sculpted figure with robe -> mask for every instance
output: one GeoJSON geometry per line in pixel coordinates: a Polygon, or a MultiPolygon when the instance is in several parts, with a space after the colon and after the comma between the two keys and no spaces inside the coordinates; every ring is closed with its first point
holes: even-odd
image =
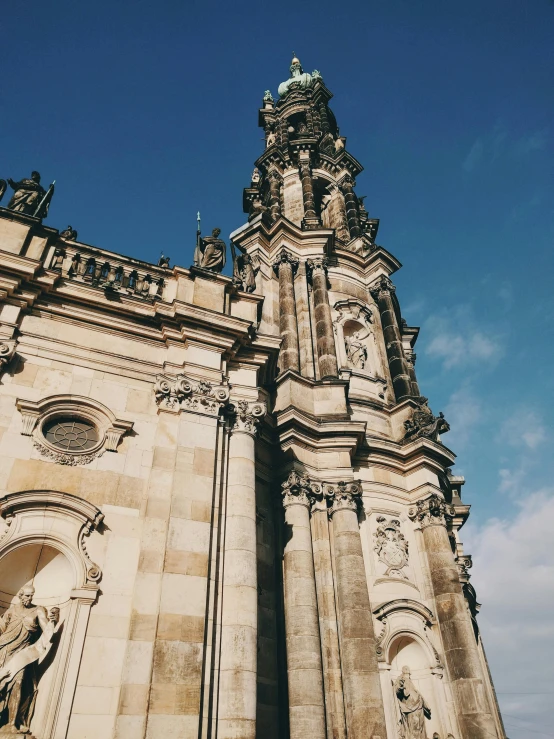
{"type": "Polygon", "coordinates": [[[46,192],[40,183],[41,177],[37,171],[33,171],[30,179],[24,179],[18,182],[8,178],[8,183],[14,191],[13,195],[6,208],[29,215],[35,215],[36,211],[40,204],[46,192]]]}
{"type": "Polygon", "coordinates": [[[212,230],[212,236],[208,237],[199,237],[194,256],[194,262],[195,266],[219,273],[225,265],[226,259],[226,246],[224,241],[219,238],[221,231],[218,227],[212,230]]]}
{"type": "Polygon", "coordinates": [[[401,676],[396,679],[393,684],[393,688],[397,701],[400,712],[400,735],[401,739],[427,739],[425,727],[425,718],[431,719],[431,711],[424,698],[418,691],[411,679],[411,675],[409,667],[403,666],[401,676]]]}
{"type": "Polygon", "coordinates": [[[28,734],[34,711],[38,686],[36,664],[43,661],[50,649],[56,625],[59,619],[59,608],[51,608],[49,614],[44,607],[33,604],[34,587],[26,585],[18,594],[19,602],[11,605],[0,619],[0,737],[6,735],[28,734]]]}

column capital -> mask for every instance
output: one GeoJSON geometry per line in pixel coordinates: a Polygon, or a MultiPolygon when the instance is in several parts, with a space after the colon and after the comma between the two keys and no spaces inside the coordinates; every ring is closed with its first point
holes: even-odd
{"type": "Polygon", "coordinates": [[[272,168],[268,171],[267,175],[268,179],[280,182],[282,181],[282,176],[278,170],[274,168],[272,168]]]}
{"type": "Polygon", "coordinates": [[[351,175],[347,174],[338,182],[338,185],[341,190],[345,189],[350,189],[354,188],[356,184],[354,179],[351,175]]]}
{"type": "Polygon", "coordinates": [[[337,511],[344,510],[351,510],[357,514],[360,508],[361,504],[362,487],[360,482],[356,481],[345,482],[344,480],[336,483],[325,484],[324,489],[324,493],[330,504],[329,515],[331,518],[337,511]]]}
{"type": "Polygon", "coordinates": [[[327,274],[328,266],[328,261],[326,257],[315,257],[315,258],[307,260],[306,264],[308,272],[312,277],[315,273],[322,272],[327,274]]]}
{"type": "Polygon", "coordinates": [[[246,433],[254,437],[257,435],[259,424],[266,414],[267,410],[265,403],[256,402],[252,402],[242,399],[230,403],[226,407],[226,413],[230,419],[230,430],[234,433],[246,433]]]}
{"type": "Polygon", "coordinates": [[[275,272],[278,276],[280,267],[283,264],[288,264],[291,266],[293,273],[297,270],[300,261],[284,248],[279,254],[277,258],[272,265],[275,272]]]}
{"type": "Polygon", "coordinates": [[[382,275],[375,283],[369,287],[369,291],[373,298],[377,301],[382,297],[386,297],[395,292],[395,287],[391,280],[387,276],[382,275]]]}
{"type": "Polygon", "coordinates": [[[321,485],[311,480],[310,476],[293,471],[289,475],[286,481],[282,483],[283,506],[286,508],[291,505],[302,505],[310,509],[315,499],[321,495],[321,485]]]}
{"type": "Polygon", "coordinates": [[[408,515],[412,520],[420,525],[422,529],[426,528],[433,525],[446,526],[448,521],[454,516],[454,511],[453,507],[445,502],[443,498],[434,493],[426,499],[417,501],[413,507],[409,510],[408,515]]]}

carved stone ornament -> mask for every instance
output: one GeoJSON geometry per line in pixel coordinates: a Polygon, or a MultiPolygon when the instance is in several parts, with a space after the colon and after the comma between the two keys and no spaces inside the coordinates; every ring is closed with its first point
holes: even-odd
{"type": "Polygon", "coordinates": [[[15,340],[0,340],[0,370],[9,362],[10,362],[14,355],[17,343],[15,340]]]}
{"type": "Polygon", "coordinates": [[[297,269],[300,261],[289,252],[283,248],[278,257],[273,263],[273,269],[278,276],[281,265],[286,264],[290,266],[294,275],[297,269]]]}
{"type": "Polygon", "coordinates": [[[454,508],[445,502],[443,498],[434,493],[429,497],[423,500],[419,500],[408,512],[409,517],[423,528],[432,525],[439,525],[446,526],[447,520],[452,518],[455,514],[454,508]]]}
{"type": "Polygon", "coordinates": [[[328,265],[328,261],[326,257],[318,257],[313,259],[308,259],[306,263],[308,273],[311,279],[315,274],[321,272],[327,274],[328,265]]]}
{"type": "Polygon", "coordinates": [[[386,566],[385,577],[399,577],[404,579],[408,579],[407,575],[402,571],[408,564],[408,543],[405,538],[400,529],[400,521],[397,519],[391,519],[387,520],[384,516],[377,516],[378,527],[374,535],[374,548],[381,562],[386,566]]]}
{"type": "Polygon", "coordinates": [[[329,512],[330,517],[339,510],[350,510],[358,513],[361,505],[361,500],[362,490],[361,483],[353,481],[348,482],[341,481],[337,483],[326,484],[324,487],[324,493],[330,505],[329,512]]]}
{"type": "Polygon", "coordinates": [[[422,437],[427,438],[440,443],[439,438],[439,434],[448,432],[450,427],[442,412],[437,416],[434,415],[428,406],[428,401],[426,397],[421,396],[416,400],[417,406],[412,413],[412,417],[404,422],[405,434],[403,441],[406,443],[422,437]]]}
{"type": "Polygon", "coordinates": [[[229,386],[225,384],[213,386],[210,382],[193,380],[181,374],[175,377],[160,375],[156,378],[154,389],[156,401],[161,408],[174,411],[184,410],[213,415],[217,415],[229,398],[229,386]]]}
{"type": "Polygon", "coordinates": [[[233,432],[241,432],[256,435],[261,421],[266,414],[267,410],[265,403],[256,402],[252,402],[242,399],[228,404],[226,408],[226,413],[230,419],[230,427],[233,432]]]}
{"type": "Polygon", "coordinates": [[[387,276],[382,275],[369,289],[370,293],[376,302],[383,297],[389,296],[395,292],[395,287],[391,280],[387,276]]]}
{"type": "Polygon", "coordinates": [[[322,490],[321,485],[311,480],[309,476],[293,471],[289,475],[286,481],[282,485],[283,504],[285,508],[291,505],[303,505],[309,508],[311,507],[316,498],[320,497],[322,490]]]}
{"type": "Polygon", "coordinates": [[[33,447],[43,456],[58,464],[73,466],[88,464],[108,451],[115,452],[123,435],[131,431],[133,427],[133,422],[117,418],[111,410],[97,401],[86,397],[62,394],[48,397],[38,402],[21,399],[16,399],[16,407],[20,411],[22,420],[21,434],[25,436],[33,436],[33,447]],[[71,438],[81,434],[85,440],[87,426],[92,439],[80,448],[68,444],[66,448],[52,440],[52,434],[48,430],[59,421],[60,430],[72,422],[83,427],[78,431],[71,432],[71,438]]]}

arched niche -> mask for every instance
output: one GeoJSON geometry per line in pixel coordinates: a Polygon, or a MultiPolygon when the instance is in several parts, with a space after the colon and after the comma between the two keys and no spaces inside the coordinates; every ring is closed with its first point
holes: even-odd
{"type": "Polygon", "coordinates": [[[91,606],[97,597],[101,572],[91,560],[86,549],[86,537],[102,523],[103,515],[94,505],[69,494],[43,490],[8,493],[0,498],[0,513],[7,527],[0,539],[0,610],[3,614],[9,606],[17,601],[19,590],[30,583],[35,589],[33,603],[46,609],[56,607],[60,608],[60,617],[50,650],[45,660],[37,666],[39,682],[36,704],[31,726],[32,735],[38,739],[61,739],[66,737],[91,606]]]}
{"type": "Polygon", "coordinates": [[[365,395],[378,397],[382,400],[386,400],[387,394],[387,385],[375,335],[373,314],[369,306],[357,298],[349,298],[335,302],[333,309],[333,323],[336,340],[337,357],[342,376],[346,373],[352,378],[351,387],[355,392],[365,395]]]}
{"type": "Polygon", "coordinates": [[[441,648],[438,636],[435,632],[436,622],[432,612],[419,601],[408,599],[398,599],[384,604],[373,610],[378,623],[377,653],[381,668],[382,688],[386,711],[387,722],[391,736],[397,735],[400,717],[399,703],[394,690],[394,683],[401,675],[404,667],[408,667],[414,684],[431,710],[431,717],[424,720],[427,734],[430,738],[435,732],[441,737],[446,737],[450,732],[456,736],[456,718],[446,690],[442,662],[437,646],[441,648]]]}

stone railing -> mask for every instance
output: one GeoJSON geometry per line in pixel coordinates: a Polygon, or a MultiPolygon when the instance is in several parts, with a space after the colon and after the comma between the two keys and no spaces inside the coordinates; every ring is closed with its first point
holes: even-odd
{"type": "Polygon", "coordinates": [[[122,259],[112,254],[78,244],[72,245],[58,242],[46,266],[50,269],[61,273],[64,278],[90,284],[107,292],[122,293],[138,298],[151,301],[162,298],[165,283],[164,274],[170,274],[169,269],[147,264],[138,260],[122,259]]]}

